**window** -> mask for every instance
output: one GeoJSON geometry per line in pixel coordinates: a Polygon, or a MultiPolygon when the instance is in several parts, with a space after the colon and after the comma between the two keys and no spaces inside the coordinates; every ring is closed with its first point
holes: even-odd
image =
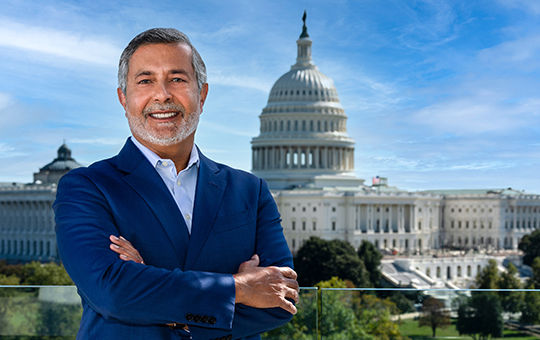
{"type": "Polygon", "coordinates": [[[306,229],[306,222],[304,221],[302,221],[302,230],[305,231],[306,229]]]}
{"type": "Polygon", "coordinates": [[[292,248],[294,249],[296,247],[296,243],[294,237],[292,240],[292,248]]]}
{"type": "Polygon", "coordinates": [[[316,223],[314,220],[312,224],[313,231],[316,231],[316,223]]]}
{"type": "Polygon", "coordinates": [[[336,207],[332,207],[332,212],[336,212],[336,207]]]}
{"type": "Polygon", "coordinates": [[[336,222],[334,221],[332,221],[332,230],[335,231],[336,229],[336,222]]]}
{"type": "Polygon", "coordinates": [[[304,207],[302,207],[302,211],[305,212],[306,210],[306,208],[304,207]]]}
{"type": "Polygon", "coordinates": [[[316,212],[316,207],[313,207],[313,212],[316,212]]]}
{"type": "Polygon", "coordinates": [[[296,222],[294,221],[292,221],[292,224],[291,229],[294,230],[296,229],[296,222]]]}

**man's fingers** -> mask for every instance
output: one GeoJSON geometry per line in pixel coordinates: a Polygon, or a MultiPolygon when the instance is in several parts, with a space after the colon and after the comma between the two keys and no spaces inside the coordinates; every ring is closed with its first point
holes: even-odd
{"type": "Polygon", "coordinates": [[[288,267],[278,267],[278,268],[284,277],[295,280],[297,279],[297,273],[292,269],[288,267]]]}
{"type": "Polygon", "coordinates": [[[254,268],[258,267],[260,262],[259,258],[257,254],[255,254],[250,258],[251,259],[240,264],[238,271],[238,273],[246,271],[252,268],[254,268]]]}
{"type": "Polygon", "coordinates": [[[292,299],[295,303],[298,303],[299,298],[299,294],[297,290],[288,288],[286,292],[285,297],[292,299]]]}
{"type": "Polygon", "coordinates": [[[282,298],[281,301],[281,303],[279,307],[285,310],[294,315],[295,314],[297,313],[297,310],[293,303],[292,303],[284,298],[282,298]]]}
{"type": "Polygon", "coordinates": [[[111,234],[109,238],[112,243],[110,245],[110,249],[119,254],[122,260],[130,261],[130,260],[135,262],[145,264],[142,258],[138,252],[133,246],[130,242],[121,236],[117,237],[111,234]]]}

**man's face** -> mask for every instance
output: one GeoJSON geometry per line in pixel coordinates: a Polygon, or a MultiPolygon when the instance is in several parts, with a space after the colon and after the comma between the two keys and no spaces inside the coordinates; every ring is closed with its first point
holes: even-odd
{"type": "Polygon", "coordinates": [[[130,59],[127,80],[126,95],[118,88],[119,99],[126,112],[126,116],[133,136],[147,146],[166,146],[178,144],[188,137],[193,138],[207,93],[207,83],[199,92],[195,74],[191,60],[191,48],[184,43],[159,44],[144,45],[138,48],[130,59]]]}

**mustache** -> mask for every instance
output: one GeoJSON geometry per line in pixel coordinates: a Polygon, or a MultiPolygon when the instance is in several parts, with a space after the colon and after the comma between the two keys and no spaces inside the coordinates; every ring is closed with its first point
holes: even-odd
{"type": "Polygon", "coordinates": [[[166,104],[154,103],[149,105],[144,108],[142,113],[146,116],[147,116],[152,113],[158,111],[173,111],[180,112],[184,117],[185,112],[185,108],[181,105],[180,104],[168,103],[166,104]]]}

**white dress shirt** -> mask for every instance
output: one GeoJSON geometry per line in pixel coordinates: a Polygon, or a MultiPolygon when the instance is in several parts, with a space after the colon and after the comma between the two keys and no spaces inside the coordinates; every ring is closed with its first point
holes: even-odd
{"type": "Polygon", "coordinates": [[[198,175],[199,159],[197,148],[193,145],[188,162],[187,167],[178,173],[173,161],[169,159],[163,159],[138,141],[137,139],[131,136],[131,140],[143,154],[150,163],[156,170],[168,188],[182,215],[183,216],[189,232],[191,234],[194,200],[198,175]]]}

